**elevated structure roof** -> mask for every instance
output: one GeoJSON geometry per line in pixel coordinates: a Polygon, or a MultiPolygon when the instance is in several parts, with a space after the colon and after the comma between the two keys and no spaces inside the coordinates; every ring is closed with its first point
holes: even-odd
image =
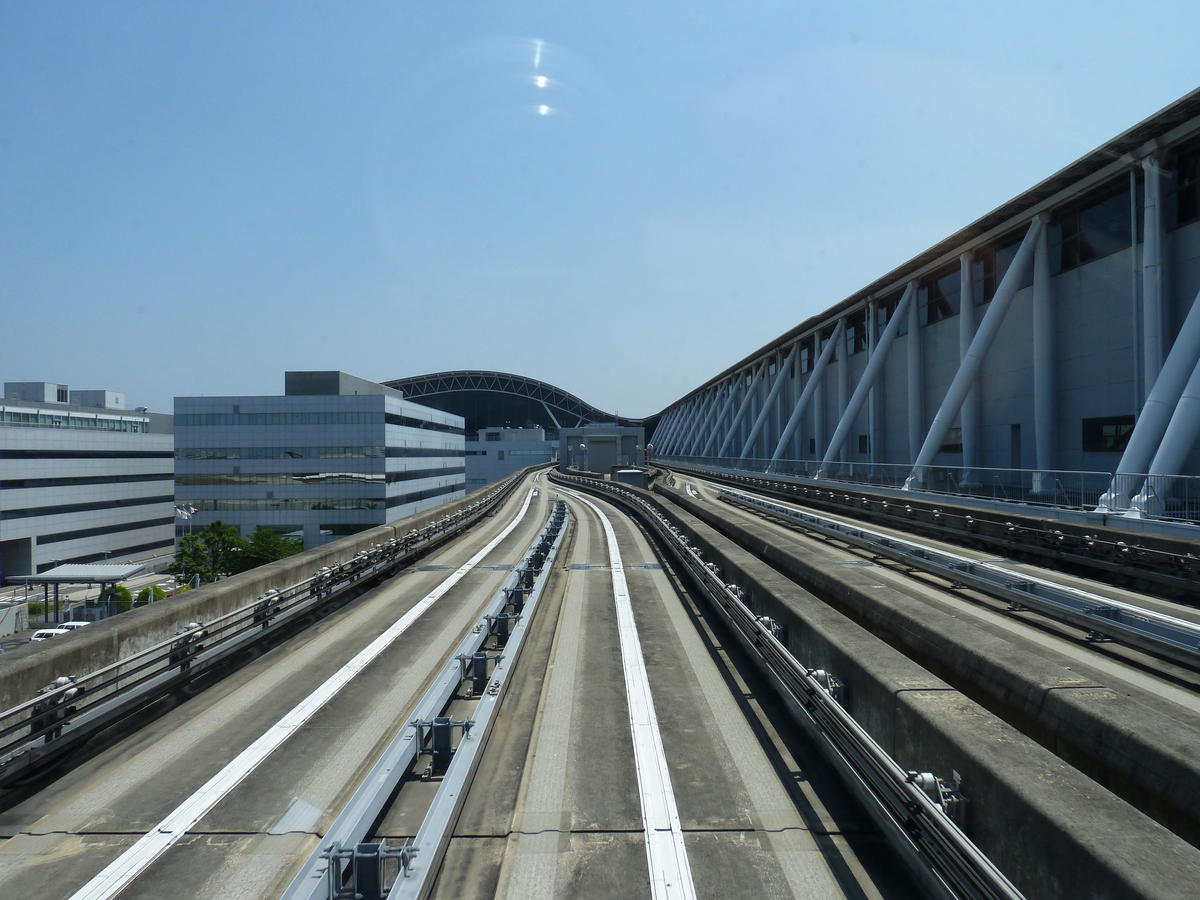
{"type": "Polygon", "coordinates": [[[144,571],[145,564],[111,563],[113,564],[66,564],[57,566],[40,574],[32,575],[11,576],[6,578],[6,582],[36,584],[105,584],[118,583],[144,571]]]}
{"type": "Polygon", "coordinates": [[[510,373],[481,370],[458,370],[408,377],[382,383],[388,387],[402,391],[406,399],[465,417],[467,435],[486,427],[542,427],[555,439],[559,429],[600,422],[616,422],[622,425],[640,426],[643,420],[616,416],[592,406],[570,392],[536,379],[510,373]]]}

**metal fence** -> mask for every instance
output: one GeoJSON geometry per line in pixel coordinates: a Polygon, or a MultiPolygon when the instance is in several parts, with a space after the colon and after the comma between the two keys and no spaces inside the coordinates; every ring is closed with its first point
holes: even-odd
{"type": "MultiPolygon", "coordinates": [[[[1200,522],[1200,476],[1176,476],[1119,475],[1098,471],[1016,469],[978,467],[927,466],[910,485],[915,491],[1075,510],[1094,510],[1104,499],[1112,511],[1153,518],[1200,522]]],[[[817,480],[822,464],[817,460],[781,459],[777,460],[712,457],[661,457],[658,461],[705,468],[817,480]]],[[[911,465],[857,462],[827,464],[822,480],[899,489],[908,484],[915,471],[911,465]]]]}

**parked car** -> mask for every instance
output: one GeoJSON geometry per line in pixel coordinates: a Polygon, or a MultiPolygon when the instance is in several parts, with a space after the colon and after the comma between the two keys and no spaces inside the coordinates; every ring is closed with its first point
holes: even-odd
{"type": "Polygon", "coordinates": [[[40,629],[33,634],[30,639],[31,642],[39,642],[47,640],[53,637],[70,633],[70,629],[58,627],[54,628],[40,629]]]}
{"type": "Polygon", "coordinates": [[[78,630],[86,626],[91,623],[84,621],[70,621],[62,623],[58,626],[58,629],[64,629],[70,631],[78,630]]]}

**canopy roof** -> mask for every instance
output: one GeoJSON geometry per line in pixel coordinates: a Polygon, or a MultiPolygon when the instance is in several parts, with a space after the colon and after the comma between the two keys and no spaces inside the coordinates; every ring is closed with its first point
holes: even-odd
{"type": "Polygon", "coordinates": [[[65,564],[36,575],[9,576],[5,580],[12,583],[41,584],[103,584],[118,583],[142,572],[145,568],[145,564],[111,563],[103,564],[65,564]]]}

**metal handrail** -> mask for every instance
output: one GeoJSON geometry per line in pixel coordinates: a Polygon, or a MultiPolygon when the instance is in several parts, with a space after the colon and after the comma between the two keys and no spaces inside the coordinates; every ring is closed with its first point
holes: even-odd
{"type": "Polygon", "coordinates": [[[312,609],[396,566],[435,543],[473,524],[511,493],[523,473],[517,474],[477,501],[405,535],[361,551],[341,563],[326,567],[286,587],[260,595],[248,604],[192,629],[185,629],[152,646],[62,684],[47,686],[36,696],[0,713],[0,785],[134,708],[192,678],[312,609]]]}

